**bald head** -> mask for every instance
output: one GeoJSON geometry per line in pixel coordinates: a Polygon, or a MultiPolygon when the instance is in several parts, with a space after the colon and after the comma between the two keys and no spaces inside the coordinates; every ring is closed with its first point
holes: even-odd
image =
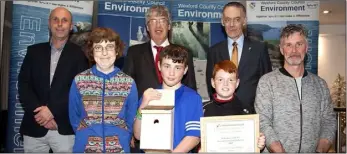
{"type": "Polygon", "coordinates": [[[52,39],[55,40],[59,40],[63,41],[67,40],[69,36],[69,32],[71,31],[73,26],[72,23],[72,15],[70,11],[63,7],[58,7],[53,10],[52,10],[50,15],[49,18],[49,28],[51,32],[52,39]]]}
{"type": "Polygon", "coordinates": [[[49,19],[51,19],[53,15],[58,14],[64,14],[68,13],[69,15],[69,17],[71,20],[72,23],[72,13],[67,9],[63,7],[58,7],[54,9],[53,9],[50,14],[49,19]]]}

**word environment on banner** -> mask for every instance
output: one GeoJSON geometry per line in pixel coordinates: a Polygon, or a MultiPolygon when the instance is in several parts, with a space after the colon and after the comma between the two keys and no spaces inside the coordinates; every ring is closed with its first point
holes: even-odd
{"type": "Polygon", "coordinates": [[[225,35],[220,23],[222,9],[228,1],[209,1],[205,0],[199,1],[173,0],[145,1],[125,1],[121,2],[117,1],[100,1],[98,4],[98,26],[111,28],[120,34],[121,37],[126,46],[124,55],[126,55],[127,48],[133,45],[140,44],[148,42],[150,38],[147,29],[145,21],[145,12],[153,5],[163,5],[167,7],[171,13],[172,18],[171,29],[170,42],[187,47],[193,54],[198,93],[202,96],[204,100],[208,100],[209,98],[207,91],[205,74],[206,64],[206,58],[209,47],[225,39],[225,35]]]}
{"type": "Polygon", "coordinates": [[[280,33],[282,28],[289,24],[302,24],[306,28],[308,35],[308,41],[309,45],[308,52],[306,58],[305,68],[312,73],[317,74],[318,68],[318,47],[319,25],[319,1],[247,1],[247,14],[248,24],[247,30],[248,36],[254,39],[266,42],[268,46],[268,50],[272,64],[274,69],[282,67],[283,61],[280,51],[279,46],[279,41],[280,33]]]}

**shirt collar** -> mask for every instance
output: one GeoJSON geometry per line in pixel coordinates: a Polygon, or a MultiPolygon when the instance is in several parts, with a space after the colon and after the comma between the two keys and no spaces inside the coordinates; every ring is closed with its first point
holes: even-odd
{"type": "MultiPolygon", "coordinates": [[[[283,67],[279,69],[279,70],[282,74],[292,78],[295,78],[283,67]]],[[[305,69],[304,68],[304,73],[302,77],[303,78],[307,76],[308,74],[307,70],[305,69]]]]}
{"type": "Polygon", "coordinates": [[[217,93],[213,94],[213,97],[216,103],[220,104],[227,103],[231,102],[234,98],[235,95],[234,95],[228,100],[222,100],[217,98],[217,93]]]}
{"type": "Polygon", "coordinates": [[[58,52],[62,51],[65,46],[67,42],[67,40],[64,42],[60,48],[55,48],[53,44],[52,39],[50,41],[50,47],[56,51],[60,51],[58,52]]]}
{"type": "Polygon", "coordinates": [[[228,42],[228,46],[231,47],[233,46],[231,45],[235,42],[237,43],[239,47],[243,47],[244,37],[243,33],[239,38],[235,41],[230,38],[229,37],[227,38],[228,42]]]}
{"type": "Polygon", "coordinates": [[[151,39],[151,47],[154,48],[154,46],[158,46],[165,47],[169,45],[170,44],[167,38],[161,45],[156,45],[154,41],[151,39]]]}

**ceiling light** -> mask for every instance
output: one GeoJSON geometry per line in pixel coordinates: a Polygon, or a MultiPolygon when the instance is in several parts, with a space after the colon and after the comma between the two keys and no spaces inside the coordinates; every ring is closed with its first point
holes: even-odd
{"type": "Polygon", "coordinates": [[[323,13],[326,14],[330,13],[332,12],[328,10],[324,10],[323,13]]]}

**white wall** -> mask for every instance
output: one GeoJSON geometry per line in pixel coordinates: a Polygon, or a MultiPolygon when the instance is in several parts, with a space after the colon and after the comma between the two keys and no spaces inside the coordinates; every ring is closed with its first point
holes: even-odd
{"type": "Polygon", "coordinates": [[[325,79],[329,86],[330,87],[331,87],[338,73],[343,76],[346,77],[346,26],[344,25],[321,25],[320,28],[319,40],[318,55],[318,75],[324,79],[325,79]]]}

